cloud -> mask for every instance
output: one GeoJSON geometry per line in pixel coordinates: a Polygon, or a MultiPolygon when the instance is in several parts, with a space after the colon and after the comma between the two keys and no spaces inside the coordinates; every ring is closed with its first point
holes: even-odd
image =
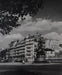
{"type": "Polygon", "coordinates": [[[50,32],[52,33],[48,33],[43,36],[49,39],[54,39],[59,40],[61,36],[60,34],[59,36],[59,34],[55,32],[50,32]]]}
{"type": "Polygon", "coordinates": [[[47,19],[37,18],[36,21],[32,21],[32,18],[28,18],[28,19],[23,21],[22,25],[15,30],[17,31],[21,31],[19,32],[24,31],[43,31],[47,30],[48,31],[53,30],[53,28],[58,28],[60,32],[60,28],[62,28],[62,21],[52,21],[51,19],[49,20],[47,19]]]}
{"type": "Polygon", "coordinates": [[[43,36],[47,38],[47,39],[51,39],[52,40],[47,40],[46,43],[46,48],[54,48],[55,52],[57,52],[62,51],[62,47],[59,46],[59,44],[62,44],[62,33],[60,34],[59,34],[56,32],[53,32],[49,33],[43,36]]]}
{"type": "MultiPolygon", "coordinates": [[[[48,19],[36,18],[36,22],[34,19],[34,21],[31,19],[33,18],[28,15],[23,17],[27,18],[22,22],[22,25],[17,28],[15,28],[10,34],[12,35],[6,35],[4,36],[0,34],[0,45],[3,46],[3,45],[6,46],[7,46],[9,42],[13,39],[22,39],[23,37],[20,33],[20,32],[33,31],[48,31],[52,32],[45,35],[45,36],[49,38],[56,39],[61,39],[62,41],[62,35],[61,33],[60,35],[56,32],[53,32],[53,28],[57,28],[57,30],[55,31],[61,31],[62,34],[62,31],[62,21],[53,21],[50,19],[49,21],[48,19]],[[4,44],[5,44],[6,45],[4,45],[4,44]]],[[[21,20],[18,21],[21,23],[21,20]]]]}
{"type": "Polygon", "coordinates": [[[32,20],[32,17],[28,14],[25,16],[24,14],[23,18],[25,18],[24,22],[22,20],[20,15],[18,22],[19,24],[23,23],[25,23],[32,20]]]}
{"type": "Polygon", "coordinates": [[[17,34],[5,35],[6,36],[1,35],[0,38],[0,47],[3,48],[1,47],[6,48],[7,48],[9,43],[13,40],[16,39],[22,40],[24,38],[21,34],[17,33],[17,34]]]}
{"type": "Polygon", "coordinates": [[[50,32],[52,33],[48,33],[43,36],[49,39],[53,39],[57,40],[62,41],[62,33],[60,34],[59,34],[56,32],[50,32]]]}
{"type": "Polygon", "coordinates": [[[23,37],[21,34],[17,33],[18,34],[13,34],[5,36],[5,39],[8,39],[6,38],[11,39],[22,39],[23,37]]]}

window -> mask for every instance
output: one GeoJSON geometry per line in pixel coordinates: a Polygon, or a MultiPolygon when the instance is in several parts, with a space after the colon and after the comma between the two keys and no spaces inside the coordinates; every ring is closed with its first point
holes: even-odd
{"type": "Polygon", "coordinates": [[[27,52],[32,52],[29,50],[27,50],[27,52]]]}
{"type": "Polygon", "coordinates": [[[26,54],[27,56],[31,56],[31,54],[26,54]]]}
{"type": "Polygon", "coordinates": [[[30,49],[32,47],[27,47],[27,49],[30,49]]]}

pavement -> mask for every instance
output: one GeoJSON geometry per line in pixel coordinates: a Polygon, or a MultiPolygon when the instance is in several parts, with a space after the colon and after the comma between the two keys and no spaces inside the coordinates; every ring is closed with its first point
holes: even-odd
{"type": "Polygon", "coordinates": [[[27,64],[17,63],[0,63],[0,75],[39,75],[37,74],[42,75],[62,75],[62,64],[58,63],[42,63],[38,64],[40,63],[36,64],[31,64],[25,63],[27,64]]]}
{"type": "Polygon", "coordinates": [[[16,63],[10,62],[12,63],[0,63],[0,67],[2,65],[6,65],[10,66],[11,65],[18,66],[19,64],[19,66],[32,65],[62,65],[62,63],[26,63],[14,62],[16,63]]]}

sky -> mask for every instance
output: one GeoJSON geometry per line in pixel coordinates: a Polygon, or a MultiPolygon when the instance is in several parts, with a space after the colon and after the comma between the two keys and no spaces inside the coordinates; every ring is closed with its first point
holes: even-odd
{"type": "MultiPolygon", "coordinates": [[[[15,28],[11,31],[9,35],[4,35],[4,37],[1,33],[0,36],[0,48],[3,47],[5,48],[9,46],[7,45],[12,41],[10,40],[17,39],[21,39],[19,40],[23,39],[23,36],[24,38],[27,34],[31,33],[30,34],[34,33],[33,34],[37,32],[38,32],[45,36],[46,37],[54,39],[58,39],[62,40],[62,0],[44,0],[44,5],[43,3],[44,8],[42,10],[40,9],[36,16],[33,17],[29,16],[29,13],[27,16],[23,16],[26,18],[22,23],[22,25],[17,28],[15,28]]],[[[21,24],[21,20],[20,17],[18,22],[21,24]]]]}

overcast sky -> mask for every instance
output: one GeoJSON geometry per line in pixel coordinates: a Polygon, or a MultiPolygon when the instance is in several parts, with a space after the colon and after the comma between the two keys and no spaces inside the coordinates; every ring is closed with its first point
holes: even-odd
{"type": "MultiPolygon", "coordinates": [[[[32,18],[32,17],[29,16],[29,13],[26,17],[25,15],[26,19],[22,24],[22,25],[17,28],[18,29],[13,29],[10,34],[11,35],[6,35],[4,36],[0,34],[0,47],[7,47],[9,42],[13,39],[21,39],[27,35],[28,33],[32,33],[30,34],[37,32],[38,32],[46,36],[46,37],[54,39],[54,38],[57,39],[61,39],[62,41],[61,37],[62,39],[62,0],[44,0],[44,4],[42,5],[44,5],[44,9],[40,10],[36,16],[32,18]]],[[[19,18],[19,23],[21,23],[20,19],[19,18]]]]}

